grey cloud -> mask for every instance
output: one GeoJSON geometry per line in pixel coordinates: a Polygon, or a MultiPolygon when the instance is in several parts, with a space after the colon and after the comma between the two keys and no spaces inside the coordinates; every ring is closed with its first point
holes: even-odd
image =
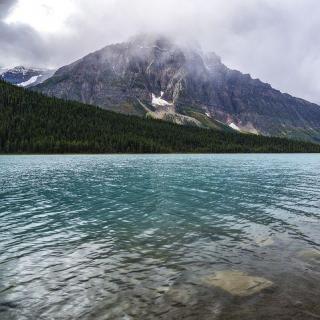
{"type": "Polygon", "coordinates": [[[10,66],[20,64],[32,65],[37,64],[45,64],[47,61],[46,53],[47,49],[44,45],[42,40],[40,36],[30,28],[26,26],[20,25],[10,26],[0,21],[0,65],[6,66],[10,66]]]}
{"type": "Polygon", "coordinates": [[[41,37],[34,30],[27,26],[18,24],[10,25],[7,24],[3,21],[18,2],[15,0],[0,0],[0,66],[11,66],[15,64],[20,64],[25,63],[30,65],[37,61],[41,61],[45,63],[44,53],[46,49],[42,44],[41,37]]]}
{"type": "Polygon", "coordinates": [[[0,0],[0,18],[7,16],[7,15],[12,8],[13,8],[17,1],[15,0],[0,0]]]}
{"type": "MultiPolygon", "coordinates": [[[[139,32],[153,32],[169,34],[175,37],[185,37],[197,40],[206,51],[214,51],[221,56],[225,64],[269,83],[281,90],[320,103],[320,41],[318,41],[318,30],[320,30],[320,2],[316,0],[163,0],[76,0],[77,12],[66,21],[70,34],[64,33],[44,36],[25,26],[0,24],[0,64],[5,65],[12,61],[23,64],[58,66],[68,63],[110,43],[122,41],[139,32]]],[[[7,13],[13,1],[0,1],[0,7],[7,13]]],[[[0,13],[0,18],[6,15],[0,13]]]]}

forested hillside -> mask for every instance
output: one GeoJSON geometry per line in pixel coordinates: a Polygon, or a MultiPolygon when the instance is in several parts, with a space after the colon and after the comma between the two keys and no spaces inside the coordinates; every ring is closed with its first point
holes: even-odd
{"type": "Polygon", "coordinates": [[[157,120],[146,119],[118,114],[92,106],[70,101],[66,101],[55,98],[50,98],[38,93],[15,87],[0,80],[0,153],[156,153],[189,152],[217,153],[228,152],[320,152],[320,146],[310,143],[299,142],[283,139],[224,132],[198,128],[181,126],[157,120]]]}

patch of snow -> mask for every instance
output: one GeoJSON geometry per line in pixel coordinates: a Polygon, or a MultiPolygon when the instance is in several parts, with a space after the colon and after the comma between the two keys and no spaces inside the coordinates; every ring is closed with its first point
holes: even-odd
{"type": "Polygon", "coordinates": [[[30,85],[36,82],[41,75],[37,75],[39,76],[34,76],[29,79],[28,81],[18,84],[18,86],[25,87],[30,85]]]}
{"type": "Polygon", "coordinates": [[[211,118],[211,117],[210,113],[205,113],[206,116],[210,118],[211,118]]]}
{"type": "Polygon", "coordinates": [[[162,93],[160,97],[156,97],[153,93],[152,96],[152,105],[156,107],[157,106],[173,106],[173,103],[171,103],[163,99],[162,98],[163,94],[162,93]]]}
{"type": "Polygon", "coordinates": [[[241,130],[236,124],[232,123],[228,126],[237,131],[241,131],[241,130]]]}

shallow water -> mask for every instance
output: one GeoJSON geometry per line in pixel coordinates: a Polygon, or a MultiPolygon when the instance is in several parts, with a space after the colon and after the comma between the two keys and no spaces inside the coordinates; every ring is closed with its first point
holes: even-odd
{"type": "Polygon", "coordinates": [[[320,155],[112,155],[106,156],[0,156],[0,319],[86,319],[310,319],[320,318],[320,203],[320,155]],[[262,278],[274,284],[262,291],[240,296],[214,284],[216,272],[223,275],[244,273],[249,276],[262,278]]]}

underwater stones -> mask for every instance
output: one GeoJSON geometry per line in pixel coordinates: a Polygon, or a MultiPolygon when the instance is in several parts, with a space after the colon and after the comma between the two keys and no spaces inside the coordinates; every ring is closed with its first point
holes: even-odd
{"type": "Polygon", "coordinates": [[[158,287],[154,290],[156,290],[157,294],[164,294],[169,291],[170,287],[168,286],[160,286],[162,287],[158,287]]]}
{"type": "Polygon", "coordinates": [[[181,286],[171,287],[170,289],[166,294],[166,299],[175,304],[188,305],[194,305],[198,302],[197,295],[197,291],[193,286],[187,285],[179,285],[181,286]]]}
{"type": "Polygon", "coordinates": [[[274,244],[274,240],[271,238],[267,238],[259,237],[255,239],[256,244],[260,247],[265,247],[270,246],[274,244]]]}
{"type": "Polygon", "coordinates": [[[298,255],[301,259],[307,262],[312,263],[320,264],[320,251],[315,249],[311,249],[313,250],[305,250],[301,251],[298,255]]]}
{"type": "Polygon", "coordinates": [[[272,282],[266,279],[259,277],[250,276],[242,272],[236,271],[217,271],[212,275],[203,277],[202,280],[204,284],[222,289],[223,290],[234,296],[244,297],[252,295],[272,286],[273,284],[272,282]]]}

